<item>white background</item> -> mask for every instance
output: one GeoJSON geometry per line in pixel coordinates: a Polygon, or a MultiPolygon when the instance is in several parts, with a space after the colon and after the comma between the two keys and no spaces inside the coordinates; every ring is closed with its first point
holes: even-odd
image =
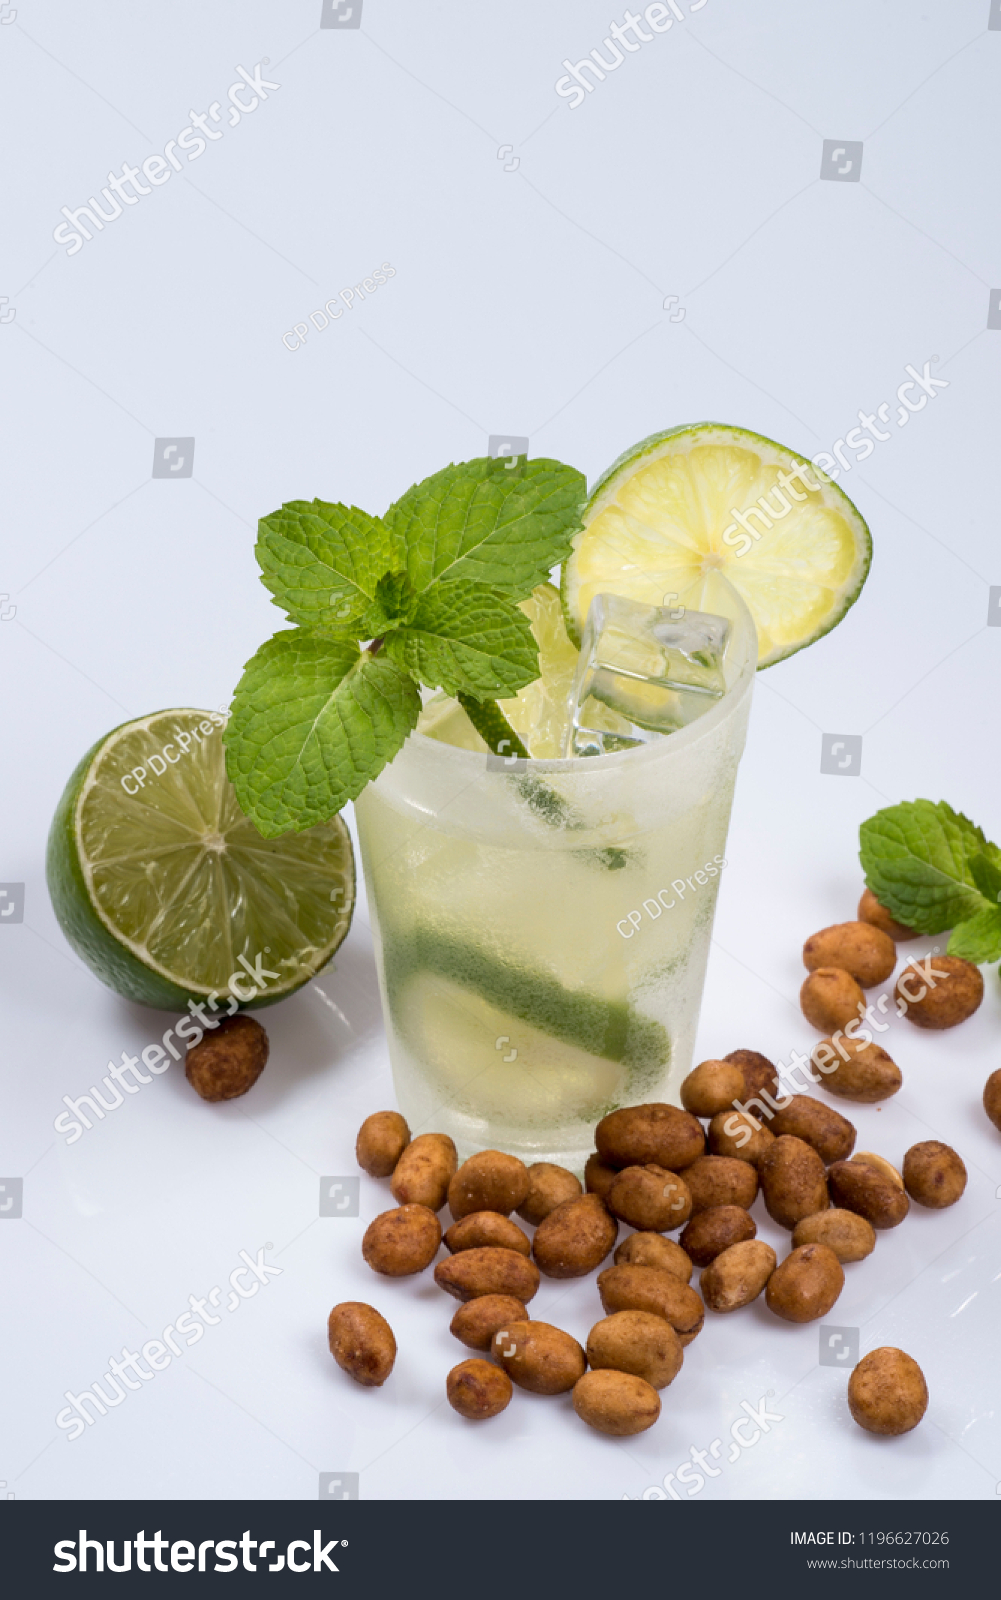
{"type": "MultiPolygon", "coordinates": [[[[594,477],[624,447],[658,428],[706,417],[745,425],[814,455],[870,413],[931,357],[950,385],[841,482],[872,525],[876,558],[863,597],[832,636],[759,678],[722,886],[697,1055],[750,1046],[777,1058],[814,1040],[796,1005],[803,937],[855,912],[858,823],[881,805],[920,795],[946,799],[999,836],[996,681],[1001,632],[988,626],[990,583],[1000,581],[996,468],[1001,331],[987,330],[990,290],[1000,282],[1001,30],[988,30],[988,0],[714,0],[633,54],[575,110],[553,92],[563,62],[601,47],[610,19],[604,0],[426,4],[365,0],[361,29],[319,29],[320,0],[176,0],[169,6],[12,0],[0,24],[5,243],[0,271],[4,482],[2,880],[27,883],[24,923],[0,927],[4,990],[0,1174],[24,1176],[24,1219],[2,1221],[2,1493],[25,1497],[315,1497],[321,1470],[359,1472],[362,1497],[618,1497],[641,1495],[765,1396],[783,1419],[699,1493],[719,1497],[993,1497],[1001,1475],[996,1352],[1001,1270],[1001,1142],[979,1105],[1001,1030],[997,973],[974,1020],[939,1037],[896,1021],[889,1042],[906,1082],[891,1102],[858,1109],[859,1144],[898,1161],[912,1142],[937,1135],[959,1147],[971,1174],[963,1202],[941,1215],[915,1210],[849,1278],[829,1323],[860,1328],[861,1348],[900,1343],[923,1365],[932,1399],[922,1427],[895,1442],[865,1436],[848,1417],[844,1372],[818,1366],[818,1328],[783,1325],[761,1305],[706,1326],[650,1433],[619,1443],[589,1433],[562,1400],[519,1395],[495,1423],[467,1425],[444,1402],[444,1373],[464,1353],[446,1331],[453,1308],[429,1281],[376,1281],[359,1258],[365,1222],[390,1203],[386,1187],[362,1178],[360,1220],[318,1220],[319,1175],[351,1174],[357,1124],[392,1100],[364,902],[332,972],[266,1015],[273,1061],[246,1100],[208,1107],[173,1069],[68,1148],[52,1129],[64,1094],[82,1094],[117,1058],[157,1038],[171,1019],[118,1000],[75,960],[54,922],[43,879],[45,830],[68,774],[87,746],[118,722],[163,706],[226,703],[244,661],[281,620],[256,578],[254,520],[289,498],[323,496],[381,511],[406,485],[510,429],[594,477]],[[74,1444],[53,1423],[66,1391],[87,1387],[125,1343],[135,1350],[269,1240],[283,1273],[74,1444]],[[279,91],[71,257],[51,239],[63,206],[78,207],[128,161],[137,166],[264,57],[279,91]],[[394,1325],[401,1355],[384,1390],[355,1389],[325,1350],[326,1312],[344,1298],[373,1299],[394,1325]],[[397,276],[293,353],[281,335],[386,260],[397,276]],[[863,734],[861,777],[820,775],[823,732],[863,734]],[[155,437],[195,436],[192,479],[151,479],[155,437]],[[823,139],[864,141],[860,183],[820,181],[823,139]]],[[[601,1310],[592,1281],[545,1285],[531,1308],[582,1338],[601,1310]]]]}

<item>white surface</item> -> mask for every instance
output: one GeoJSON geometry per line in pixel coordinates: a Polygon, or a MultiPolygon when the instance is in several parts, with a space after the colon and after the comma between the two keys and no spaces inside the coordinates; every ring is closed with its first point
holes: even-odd
{"type": "MultiPolygon", "coordinates": [[[[5,191],[3,423],[6,505],[1,581],[18,610],[3,622],[3,880],[27,882],[25,922],[0,928],[5,994],[0,1173],[25,1177],[24,1220],[2,1222],[3,1493],[26,1497],[314,1497],[320,1471],[359,1471],[362,1497],[613,1497],[643,1493],[770,1391],[783,1421],[700,1491],[701,1497],[993,1497],[1001,1472],[995,1353],[1001,1266],[1001,1142],[979,1107],[1001,1028],[997,975],[973,1021],[939,1038],[896,1022],[889,1040],[906,1078],[894,1101],[852,1113],[866,1146],[898,1161],[911,1142],[936,1135],[958,1146],[971,1172],[967,1196],[950,1212],[913,1214],[856,1267],[829,1322],[861,1327],[862,1349],[899,1342],[923,1364],[932,1401],[921,1429],[897,1442],[868,1438],[848,1418],[843,1374],[817,1365],[818,1328],[783,1326],[762,1307],[710,1324],[690,1350],[653,1431],[620,1444],[590,1434],[562,1401],[522,1396],[485,1428],[467,1425],[444,1404],[444,1372],[464,1354],[446,1331],[452,1308],[429,1281],[376,1281],[360,1261],[360,1234],[389,1191],[363,1177],[359,1221],[317,1220],[319,1174],[351,1174],[358,1122],[392,1101],[363,901],[335,968],[313,988],[267,1014],[273,1064],[247,1100],[208,1108],[172,1069],[67,1149],[52,1127],[64,1094],[82,1094],[119,1055],[159,1036],[168,1020],[117,1000],[70,955],[50,912],[42,869],[47,822],[70,770],[91,742],[127,715],[227,700],[242,663],[280,620],[255,576],[253,522],[286,498],[322,495],[380,511],[414,478],[485,450],[487,434],[510,428],[594,476],[630,441],[700,416],[741,423],[814,455],[855,424],[933,354],[950,385],[842,481],[873,527],[876,559],[863,597],[833,636],[759,678],[722,887],[698,1056],[750,1045],[776,1058],[813,1040],[796,1004],[803,936],[855,911],[857,823],[880,805],[916,795],[946,798],[999,836],[996,686],[1001,633],[985,626],[996,555],[997,332],[986,330],[989,288],[1001,279],[998,208],[990,203],[1001,130],[1001,32],[987,31],[989,0],[714,1],[632,55],[573,112],[553,91],[563,61],[602,46],[610,11],[600,0],[483,6],[366,0],[361,30],[317,30],[320,0],[134,6],[19,0],[0,28],[5,191]],[[122,1349],[148,1340],[268,1240],[283,1274],[73,1444],[52,1419],[122,1349]],[[265,56],[280,91],[71,258],[51,240],[62,206],[78,207],[127,161],[139,164],[265,56]],[[383,1391],[356,1390],[326,1354],[325,1316],[337,1299],[372,1298],[395,1326],[401,1357],[383,1391]],[[281,334],[387,259],[398,275],[295,353],[281,334]],[[821,732],[865,734],[861,779],[819,774],[821,732]],[[822,139],[865,141],[861,183],[820,182],[822,139]],[[151,481],[153,439],[195,436],[193,479],[151,481]],[[673,324],[662,300],[674,293],[688,314],[673,324]]],[[[545,1284],[532,1309],[582,1337],[600,1312],[594,1283],[545,1284]]]]}

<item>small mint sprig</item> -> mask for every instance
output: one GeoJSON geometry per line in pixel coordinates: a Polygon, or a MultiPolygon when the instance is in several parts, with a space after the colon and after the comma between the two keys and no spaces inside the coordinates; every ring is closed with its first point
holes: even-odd
{"type": "Polygon", "coordinates": [[[928,936],[952,929],[947,952],[980,965],[1001,958],[1001,850],[987,839],[980,828],[943,802],[920,799],[880,810],[860,826],[860,858],[868,887],[896,920],[928,936]]]}
{"type": "Polygon", "coordinates": [[[538,649],[527,618],[518,606],[569,552],[586,494],[584,476],[555,460],[480,459],[450,466],[409,489],[381,518],[339,503],[293,501],[261,520],[256,550],[263,582],[295,628],[277,633],[248,662],[236,691],[226,732],[227,768],[241,806],[266,838],[310,827],[333,816],[391,761],[415,726],[421,709],[420,684],[457,696],[478,728],[495,730],[507,750],[524,750],[496,705],[539,677],[538,649]]]}

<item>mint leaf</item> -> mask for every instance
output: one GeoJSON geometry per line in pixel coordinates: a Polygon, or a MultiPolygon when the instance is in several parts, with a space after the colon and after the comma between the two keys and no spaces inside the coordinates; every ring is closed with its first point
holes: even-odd
{"type": "Polygon", "coordinates": [[[970,858],[970,871],[974,882],[984,898],[996,906],[1001,904],[1001,862],[994,846],[987,846],[993,854],[981,851],[970,858]]]}
{"type": "Polygon", "coordinates": [[[946,952],[979,965],[1001,958],[1001,905],[986,908],[958,925],[951,934],[946,952]]]}
{"type": "Polygon", "coordinates": [[[979,857],[996,862],[999,854],[976,825],[943,802],[935,803],[921,799],[881,810],[860,826],[860,857],[868,887],[897,920],[921,933],[933,934],[958,925],[992,907],[977,884],[971,863],[979,857]]]}
{"type": "Polygon", "coordinates": [[[401,570],[386,574],[378,580],[376,587],[376,600],[386,618],[395,624],[409,620],[413,613],[417,599],[417,595],[406,573],[401,570]]]}
{"type": "Polygon", "coordinates": [[[956,927],[949,940],[948,953],[981,964],[1001,958],[1001,863],[993,846],[988,846],[992,854],[982,851],[971,857],[969,865],[972,878],[987,903],[982,910],[956,927]]]}
{"type": "Polygon", "coordinates": [[[526,599],[536,585],[547,580],[553,566],[568,556],[586,496],[586,481],[578,471],[551,459],[520,460],[512,468],[504,458],[481,458],[450,466],[408,489],[383,518],[393,538],[406,549],[405,564],[412,583],[419,592],[443,580],[463,579],[506,590],[516,599],[526,599]]]}
{"type": "Polygon", "coordinates": [[[418,598],[409,624],[386,637],[385,652],[404,669],[429,687],[440,687],[453,696],[462,692],[478,699],[508,698],[539,676],[538,648],[528,619],[507,595],[480,584],[457,580],[437,584],[418,598]]]}
{"type": "Polygon", "coordinates": [[[228,772],[241,806],[266,838],[301,830],[329,819],[370,782],[397,752],[417,722],[421,703],[417,686],[391,661],[319,632],[301,629],[279,633],[262,646],[247,665],[235,694],[230,720],[224,733],[228,772]]]}
{"type": "Polygon", "coordinates": [[[265,584],[292,620],[308,627],[322,625],[354,639],[378,636],[364,627],[375,602],[379,580],[391,567],[402,568],[402,552],[394,558],[394,540],[384,521],[357,508],[316,501],[293,501],[260,520],[256,552],[265,584]]]}

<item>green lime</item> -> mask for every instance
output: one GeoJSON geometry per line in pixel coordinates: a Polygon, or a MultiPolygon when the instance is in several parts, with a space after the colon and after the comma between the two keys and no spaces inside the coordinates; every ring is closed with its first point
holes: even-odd
{"type": "Polygon", "coordinates": [[[639,1099],[648,1083],[658,1082],[670,1057],[670,1040],[663,1026],[627,1002],[568,988],[550,974],[508,962],[467,938],[422,925],[403,931],[383,929],[383,951],[386,986],[394,1025],[418,1058],[433,1065],[438,1076],[454,1095],[475,1078],[474,1100],[481,1108],[495,1101],[497,1115],[510,1114],[513,1104],[525,1116],[597,1117],[624,1098],[639,1099]],[[501,1039],[513,1041],[514,1056],[497,1048],[501,1039]]]}
{"type": "Polygon", "coordinates": [[[356,895],[351,839],[341,816],[305,831],[265,840],[240,809],[225,770],[221,715],[192,709],[165,710],[121,725],[95,744],[72,774],[55,813],[48,842],[47,879],[55,914],[71,946],[104,983],[127,998],[164,1009],[182,1009],[188,1000],[232,994],[245,1006],[264,1006],[289,995],[313,977],[333,955],[348,931],[356,895]]]}
{"type": "Polygon", "coordinates": [[[629,1074],[622,1064],[555,1037],[495,1006],[481,996],[441,974],[415,971],[393,994],[393,1020],[438,1094],[457,1110],[499,1123],[555,1124],[594,1123],[629,1094],[629,1074]]]}
{"type": "Polygon", "coordinates": [[[686,604],[690,609],[714,610],[713,581],[721,573],[741,596],[754,618],[759,638],[759,668],[784,659],[831,631],[858,597],[871,563],[871,538],[866,524],[846,494],[801,456],[755,433],[719,424],[701,423],[657,433],[630,449],[609,468],[592,491],[563,576],[562,594],[569,635],[578,643],[590,603],[597,593],[610,593],[654,605],[686,604]]]}

